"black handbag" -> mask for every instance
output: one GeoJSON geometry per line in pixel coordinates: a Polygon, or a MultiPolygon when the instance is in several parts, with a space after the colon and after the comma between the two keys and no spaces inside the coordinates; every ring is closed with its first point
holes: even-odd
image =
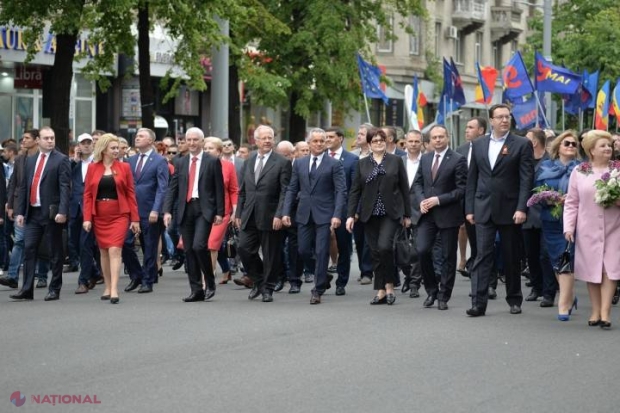
{"type": "Polygon", "coordinates": [[[572,243],[569,241],[567,241],[565,250],[561,255],[554,269],[557,274],[573,274],[573,267],[571,257],[572,243]]]}
{"type": "Polygon", "coordinates": [[[225,246],[226,254],[227,258],[235,258],[237,254],[238,235],[238,231],[236,227],[231,223],[228,228],[226,237],[225,246]]]}
{"type": "Polygon", "coordinates": [[[417,249],[412,230],[404,228],[399,228],[394,239],[394,244],[395,260],[398,267],[405,267],[414,264],[418,259],[417,249]]]}

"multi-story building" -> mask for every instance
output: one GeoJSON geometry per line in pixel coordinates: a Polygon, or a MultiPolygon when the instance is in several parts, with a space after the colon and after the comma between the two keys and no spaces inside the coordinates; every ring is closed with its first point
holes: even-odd
{"type": "MultiPolygon", "coordinates": [[[[477,115],[485,116],[485,105],[475,102],[474,94],[477,81],[474,63],[479,62],[481,66],[492,66],[501,71],[502,67],[527,39],[528,21],[540,8],[540,1],[488,0],[436,0],[427,2],[428,18],[393,15],[389,27],[377,26],[380,40],[374,47],[378,64],[385,67],[385,73],[392,83],[385,91],[391,100],[388,108],[379,101],[373,102],[371,116],[373,123],[384,123],[407,127],[404,104],[404,87],[411,83],[415,74],[421,81],[421,89],[425,94],[429,103],[426,110],[426,125],[430,124],[435,116],[437,103],[440,99],[442,70],[441,58],[453,59],[461,75],[467,104],[452,116],[452,128],[457,141],[462,140],[466,120],[477,115]],[[413,29],[413,34],[408,33],[399,25],[404,19],[413,29]],[[390,40],[388,33],[393,32],[398,40],[390,40]],[[430,77],[438,78],[439,84],[434,83],[430,77]]],[[[501,100],[501,84],[499,76],[493,102],[498,104],[501,100]]],[[[366,115],[362,114],[360,119],[365,121],[366,115]]]]}

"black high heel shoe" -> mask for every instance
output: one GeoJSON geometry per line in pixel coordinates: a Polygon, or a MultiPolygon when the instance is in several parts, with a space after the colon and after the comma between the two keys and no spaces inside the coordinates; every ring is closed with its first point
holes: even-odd
{"type": "Polygon", "coordinates": [[[120,300],[119,297],[111,297],[110,299],[110,303],[113,304],[118,304],[120,300]]]}
{"type": "Polygon", "coordinates": [[[108,300],[110,299],[110,295],[109,294],[107,295],[103,295],[99,298],[103,301],[108,300]]]}
{"type": "Polygon", "coordinates": [[[376,305],[385,304],[387,303],[387,299],[386,296],[380,298],[377,296],[376,295],[370,303],[370,305],[376,305]]]}
{"type": "Polygon", "coordinates": [[[588,326],[592,326],[591,327],[595,326],[599,326],[601,322],[600,318],[599,320],[589,320],[588,322],[588,326]]]}
{"type": "Polygon", "coordinates": [[[602,329],[610,329],[611,327],[611,322],[609,321],[604,320],[600,320],[600,322],[599,324],[602,329]]]}

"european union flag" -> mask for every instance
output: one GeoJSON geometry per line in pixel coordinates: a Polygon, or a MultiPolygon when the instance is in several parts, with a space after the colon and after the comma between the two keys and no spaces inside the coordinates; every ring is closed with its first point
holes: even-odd
{"type": "Polygon", "coordinates": [[[521,54],[518,50],[504,67],[502,75],[504,91],[504,98],[511,102],[525,95],[533,93],[534,90],[522,58],[521,54]]]}
{"type": "Polygon", "coordinates": [[[380,80],[381,72],[379,68],[370,64],[362,59],[362,58],[358,53],[357,57],[363,93],[366,97],[382,99],[387,106],[388,104],[388,98],[380,88],[380,80]]]}
{"type": "Polygon", "coordinates": [[[465,104],[466,102],[461,78],[457,68],[452,58],[450,58],[451,68],[451,76],[452,80],[453,92],[452,98],[454,102],[456,102],[460,106],[465,104]]]}
{"type": "Polygon", "coordinates": [[[438,109],[437,113],[436,122],[439,125],[445,125],[445,121],[448,116],[459,108],[460,106],[457,102],[449,98],[446,94],[442,94],[440,100],[438,104],[438,109]]]}
{"type": "Polygon", "coordinates": [[[535,73],[537,88],[538,91],[545,91],[553,93],[574,94],[581,83],[581,76],[565,68],[558,66],[556,66],[547,61],[536,51],[535,58],[535,73]]]}

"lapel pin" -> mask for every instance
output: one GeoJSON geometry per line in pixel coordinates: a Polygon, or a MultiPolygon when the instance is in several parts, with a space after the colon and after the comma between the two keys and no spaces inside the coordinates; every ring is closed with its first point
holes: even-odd
{"type": "Polygon", "coordinates": [[[504,155],[508,155],[509,153],[508,148],[505,144],[502,148],[501,154],[504,155]]]}

